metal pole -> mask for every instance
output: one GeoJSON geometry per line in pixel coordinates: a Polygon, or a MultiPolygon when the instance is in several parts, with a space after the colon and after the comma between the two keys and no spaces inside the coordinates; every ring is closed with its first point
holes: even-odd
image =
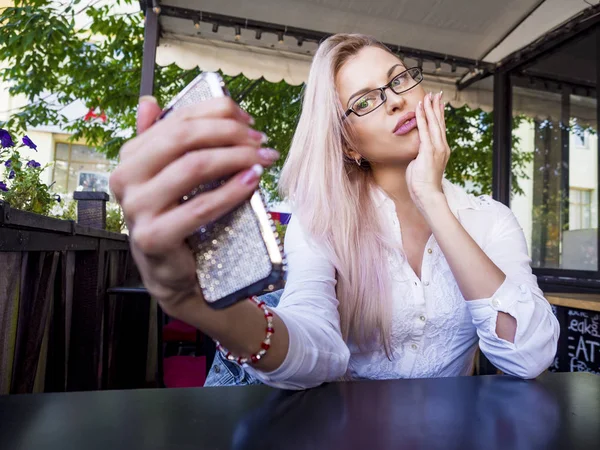
{"type": "Polygon", "coordinates": [[[494,106],[493,117],[494,121],[493,142],[492,185],[492,190],[493,198],[508,206],[510,202],[511,172],[512,110],[512,86],[510,80],[510,76],[508,72],[500,71],[494,74],[494,106]]]}
{"type": "MultiPolygon", "coordinates": [[[[596,132],[600,131],[600,102],[597,94],[600,92],[600,27],[596,27],[595,34],[596,32],[596,59],[595,57],[596,65],[596,132]]],[[[596,255],[596,272],[594,277],[598,278],[600,269],[600,265],[598,263],[600,260],[600,225],[597,218],[596,233],[597,244],[596,255]]],[[[597,174],[598,190],[595,192],[600,193],[600,144],[597,140],[597,145],[596,152],[599,154],[597,160],[597,174]]],[[[600,215],[600,209],[597,199],[596,206],[596,216],[600,215]]],[[[595,198],[599,198],[598,194],[595,198]]]]}
{"type": "Polygon", "coordinates": [[[145,26],[144,35],[143,54],[141,80],[140,96],[149,95],[153,95],[154,89],[154,77],[156,53],[156,48],[158,44],[159,30],[158,19],[158,15],[154,12],[152,7],[149,4],[145,13],[145,26]]]}
{"type": "Polygon", "coordinates": [[[561,201],[561,210],[560,233],[562,241],[564,231],[568,230],[569,218],[570,176],[570,169],[570,90],[565,87],[562,94],[560,131],[561,133],[561,166],[560,170],[561,178],[561,187],[560,191],[561,201]]]}

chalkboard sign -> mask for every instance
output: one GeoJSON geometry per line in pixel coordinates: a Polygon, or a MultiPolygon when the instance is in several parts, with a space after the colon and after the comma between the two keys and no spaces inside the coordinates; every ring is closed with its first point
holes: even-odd
{"type": "Polygon", "coordinates": [[[549,371],[562,372],[588,372],[600,375],[600,312],[569,308],[552,306],[560,324],[561,334],[558,345],[557,356],[549,371]]]}

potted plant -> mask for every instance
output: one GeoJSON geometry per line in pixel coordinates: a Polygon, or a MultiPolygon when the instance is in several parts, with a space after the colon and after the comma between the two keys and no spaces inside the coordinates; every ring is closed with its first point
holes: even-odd
{"type": "Polygon", "coordinates": [[[45,215],[49,215],[52,206],[57,202],[61,202],[60,196],[51,192],[52,184],[48,185],[41,180],[42,171],[47,167],[32,159],[27,160],[22,157],[20,150],[27,147],[37,152],[37,146],[27,135],[23,136],[20,142],[15,143],[10,133],[4,129],[0,129],[0,159],[2,163],[0,175],[0,199],[4,200],[13,208],[45,215]]]}

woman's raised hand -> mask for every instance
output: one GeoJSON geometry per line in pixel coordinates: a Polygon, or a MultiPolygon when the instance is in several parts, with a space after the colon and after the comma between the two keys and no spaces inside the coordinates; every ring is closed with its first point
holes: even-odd
{"type": "Polygon", "coordinates": [[[121,161],[110,177],[110,188],[123,210],[130,236],[132,253],[140,271],[144,284],[152,296],[157,299],[167,314],[185,300],[201,298],[195,270],[195,260],[184,239],[199,227],[222,216],[250,197],[257,187],[264,167],[270,166],[280,155],[274,150],[260,147],[266,140],[265,135],[251,128],[252,118],[229,98],[214,99],[176,110],[164,119],[156,122],[162,111],[153,97],[143,97],[140,101],[137,121],[138,135],[123,146],[120,152],[121,161]],[[220,179],[227,176],[232,176],[223,186],[180,204],[180,199],[199,185],[220,179]]]}

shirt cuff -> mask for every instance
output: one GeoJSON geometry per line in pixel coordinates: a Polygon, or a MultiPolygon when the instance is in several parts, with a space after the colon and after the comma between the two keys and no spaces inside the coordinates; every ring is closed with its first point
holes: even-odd
{"type": "Polygon", "coordinates": [[[525,293],[521,287],[514,284],[506,277],[503,283],[491,297],[482,299],[467,301],[467,306],[476,325],[485,320],[497,317],[498,312],[503,312],[513,316],[516,320],[516,307],[519,300],[525,293]]]}
{"type": "Polygon", "coordinates": [[[510,281],[507,277],[495,293],[490,298],[479,299],[466,302],[474,323],[477,329],[484,332],[494,340],[512,348],[516,345],[520,329],[520,324],[518,306],[519,301],[527,292],[525,287],[517,285],[510,281]],[[513,317],[517,322],[517,327],[514,344],[499,337],[496,332],[498,313],[503,312],[513,317]]]}

